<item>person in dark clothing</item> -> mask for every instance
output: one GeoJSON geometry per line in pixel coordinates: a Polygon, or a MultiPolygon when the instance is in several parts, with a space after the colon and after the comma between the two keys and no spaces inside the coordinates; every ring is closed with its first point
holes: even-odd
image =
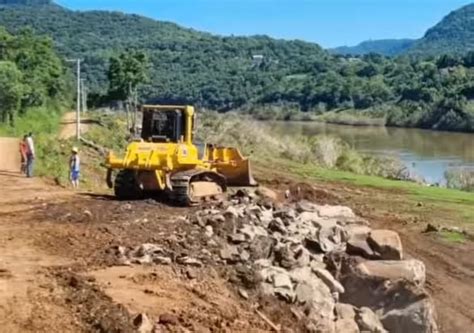
{"type": "Polygon", "coordinates": [[[19,145],[19,149],[21,160],[21,167],[20,171],[22,174],[26,174],[27,159],[28,147],[26,142],[27,136],[28,135],[24,135],[23,139],[21,140],[19,145]]]}

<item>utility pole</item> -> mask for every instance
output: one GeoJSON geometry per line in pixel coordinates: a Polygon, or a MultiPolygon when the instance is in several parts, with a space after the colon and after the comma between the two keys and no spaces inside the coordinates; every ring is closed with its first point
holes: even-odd
{"type": "Polygon", "coordinates": [[[83,77],[81,80],[81,94],[82,112],[83,116],[88,110],[87,109],[87,90],[85,84],[85,80],[83,77]]]}
{"type": "Polygon", "coordinates": [[[77,67],[77,88],[76,119],[76,139],[80,141],[81,133],[80,123],[81,97],[81,59],[77,58],[78,59],[68,59],[65,61],[71,62],[75,62],[77,67]]]}
{"type": "Polygon", "coordinates": [[[138,130],[138,93],[137,88],[135,88],[133,93],[133,97],[134,115],[134,131],[135,135],[137,134],[138,130]]]}

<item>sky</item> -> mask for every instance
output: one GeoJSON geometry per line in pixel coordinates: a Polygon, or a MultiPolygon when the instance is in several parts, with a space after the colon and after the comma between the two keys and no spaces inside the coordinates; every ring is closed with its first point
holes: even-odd
{"type": "Polygon", "coordinates": [[[265,34],[276,38],[299,39],[318,43],[326,48],[347,45],[354,45],[365,40],[395,38],[418,38],[451,11],[470,3],[474,0],[58,0],[57,3],[70,9],[83,10],[99,9],[120,11],[138,14],[161,20],[174,22],[183,26],[222,35],[246,35],[265,34]]]}

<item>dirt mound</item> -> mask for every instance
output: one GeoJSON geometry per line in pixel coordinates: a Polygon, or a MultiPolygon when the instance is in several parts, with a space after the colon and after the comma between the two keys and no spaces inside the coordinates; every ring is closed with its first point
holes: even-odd
{"type": "Polygon", "coordinates": [[[116,303],[96,286],[94,278],[89,278],[72,272],[68,269],[59,269],[51,273],[58,282],[59,286],[63,288],[68,307],[81,322],[86,331],[94,332],[115,332],[130,333],[135,332],[132,319],[129,312],[121,305],[116,303]]]}

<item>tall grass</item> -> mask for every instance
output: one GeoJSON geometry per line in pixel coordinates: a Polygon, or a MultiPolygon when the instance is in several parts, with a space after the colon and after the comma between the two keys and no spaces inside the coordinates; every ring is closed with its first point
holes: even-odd
{"type": "Polygon", "coordinates": [[[339,138],[335,137],[322,135],[309,138],[302,136],[292,136],[275,134],[265,123],[252,121],[253,120],[233,113],[221,114],[209,112],[200,115],[197,128],[197,136],[201,141],[237,147],[241,149],[245,155],[250,155],[255,160],[264,161],[273,158],[280,158],[292,161],[330,169],[349,171],[360,174],[381,176],[394,179],[408,179],[408,175],[402,163],[395,159],[389,158],[379,158],[366,156],[357,152],[339,138]]]}
{"type": "Polygon", "coordinates": [[[51,106],[49,107],[37,107],[26,110],[28,111],[22,116],[17,118],[15,122],[15,126],[13,127],[8,124],[4,124],[0,123],[0,135],[10,137],[20,137],[32,131],[35,135],[50,134],[55,134],[57,132],[62,114],[61,110],[55,106],[51,106]]]}
{"type": "Polygon", "coordinates": [[[36,155],[35,166],[35,175],[40,176],[45,176],[57,179],[59,182],[63,182],[67,177],[68,170],[67,161],[67,155],[70,151],[65,148],[66,143],[58,141],[57,136],[63,112],[61,106],[57,105],[48,105],[50,106],[39,107],[28,109],[24,115],[16,119],[14,128],[7,124],[0,124],[0,136],[14,137],[21,138],[32,131],[35,144],[36,155]]]}
{"type": "Polygon", "coordinates": [[[115,113],[111,114],[107,113],[95,112],[89,114],[89,118],[95,123],[83,136],[85,138],[106,149],[115,151],[117,153],[122,154],[125,150],[130,134],[127,130],[126,116],[122,113],[115,113]]]}
{"type": "Polygon", "coordinates": [[[446,171],[445,176],[447,183],[447,187],[450,188],[461,189],[461,190],[474,192],[474,170],[470,169],[453,169],[446,171]]]}
{"type": "Polygon", "coordinates": [[[386,119],[383,117],[377,118],[355,113],[346,112],[338,113],[329,112],[316,118],[315,120],[328,123],[334,124],[356,126],[386,126],[386,119]]]}

